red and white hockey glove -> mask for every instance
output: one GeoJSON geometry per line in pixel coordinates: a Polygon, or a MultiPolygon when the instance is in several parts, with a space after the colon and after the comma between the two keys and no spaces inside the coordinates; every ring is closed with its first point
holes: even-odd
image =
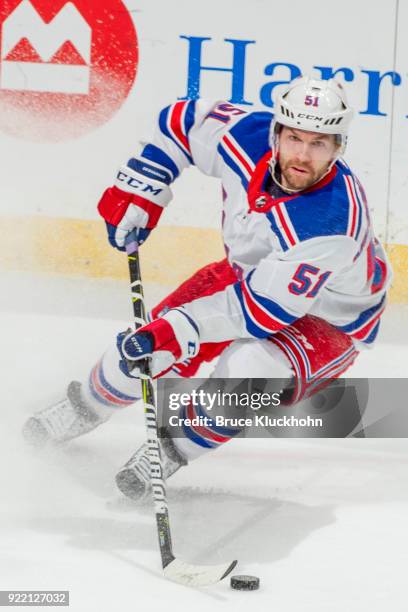
{"type": "Polygon", "coordinates": [[[117,345],[121,358],[120,365],[121,369],[127,376],[134,377],[138,376],[137,366],[133,367],[135,362],[150,357],[152,358],[152,375],[156,376],[167,370],[174,364],[196,356],[200,348],[199,329],[195,320],[181,307],[169,311],[162,317],[142,327],[136,332],[128,331],[120,333],[117,337],[117,345]]]}
{"type": "Polygon", "coordinates": [[[145,241],[151,230],[156,226],[163,211],[172,198],[172,194],[169,184],[171,179],[168,173],[162,169],[140,159],[135,158],[129,161],[129,165],[120,168],[114,185],[106,190],[98,204],[98,211],[105,220],[110,244],[121,251],[125,250],[125,238],[131,231],[136,230],[139,244],[145,241]]]}

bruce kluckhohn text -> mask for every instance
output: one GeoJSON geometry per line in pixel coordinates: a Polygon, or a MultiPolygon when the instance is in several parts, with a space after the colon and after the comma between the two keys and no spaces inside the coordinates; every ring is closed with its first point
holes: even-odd
{"type": "Polygon", "coordinates": [[[315,418],[308,416],[304,418],[300,418],[292,416],[272,417],[265,415],[255,415],[252,417],[226,417],[218,415],[214,417],[202,416],[192,418],[192,419],[180,417],[176,415],[169,416],[169,425],[176,427],[188,426],[199,427],[212,427],[214,426],[240,428],[253,426],[266,427],[310,427],[314,428],[323,427],[323,420],[320,418],[315,418]]]}

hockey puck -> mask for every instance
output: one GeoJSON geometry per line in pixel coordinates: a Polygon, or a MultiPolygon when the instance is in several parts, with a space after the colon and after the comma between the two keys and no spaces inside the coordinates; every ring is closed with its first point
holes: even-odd
{"type": "Polygon", "coordinates": [[[236,575],[231,577],[230,584],[232,589],[238,590],[242,590],[247,591],[256,590],[259,588],[260,582],[259,578],[255,576],[245,575],[236,575]]]}

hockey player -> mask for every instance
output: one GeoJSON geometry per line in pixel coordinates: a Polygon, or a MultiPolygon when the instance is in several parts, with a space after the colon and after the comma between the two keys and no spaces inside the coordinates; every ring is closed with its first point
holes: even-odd
{"type": "MultiPolygon", "coordinates": [[[[293,81],[276,102],[275,112],[247,112],[228,103],[210,103],[202,101],[178,101],[160,112],[155,138],[119,170],[115,184],[104,193],[97,208],[107,224],[109,242],[122,251],[129,231],[136,230],[140,244],[146,239],[172,197],[170,185],[190,163],[204,173],[221,179],[223,198],[223,235],[227,259],[204,267],[152,310],[149,323],[137,331],[122,332],[92,370],[86,383],[70,383],[65,400],[29,418],[24,435],[41,443],[49,440],[63,442],[91,430],[109,418],[113,412],[138,400],[138,367],[129,371],[128,363],[151,356],[154,375],[193,377],[202,363],[218,359],[212,376],[219,378],[271,378],[292,379],[292,404],[315,392],[327,378],[336,378],[351,366],[363,346],[372,346],[377,335],[392,273],[383,249],[374,236],[366,196],[358,179],[343,160],[352,113],[342,87],[333,80],[323,81],[305,77],[293,81]]],[[[229,440],[236,432],[221,431],[214,427],[184,427],[184,437],[172,439],[168,430],[162,440],[165,476],[171,475],[178,467],[229,440]]],[[[144,444],[119,473],[116,481],[124,493],[140,500],[149,490],[148,452],[144,444]]],[[[195,417],[192,406],[188,416],[195,417]]]]}

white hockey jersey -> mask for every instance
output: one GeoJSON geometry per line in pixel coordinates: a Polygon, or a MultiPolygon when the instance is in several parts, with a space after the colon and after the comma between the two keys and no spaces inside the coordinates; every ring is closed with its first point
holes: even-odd
{"type": "Polygon", "coordinates": [[[273,115],[269,112],[247,112],[228,103],[199,101],[179,101],[160,112],[156,134],[152,141],[142,149],[141,158],[156,166],[169,176],[169,182],[176,179],[185,167],[192,163],[205,174],[221,178],[223,198],[223,238],[228,259],[237,274],[237,282],[219,293],[190,302],[186,308],[198,323],[202,342],[215,342],[240,338],[265,338],[308,313],[320,317],[360,342],[371,345],[377,335],[380,317],[385,307],[386,291],[391,279],[391,270],[383,249],[375,237],[364,191],[359,181],[343,161],[337,161],[329,174],[311,188],[298,194],[274,198],[266,192],[266,181],[269,175],[268,164],[271,155],[269,135],[273,115]]]}

